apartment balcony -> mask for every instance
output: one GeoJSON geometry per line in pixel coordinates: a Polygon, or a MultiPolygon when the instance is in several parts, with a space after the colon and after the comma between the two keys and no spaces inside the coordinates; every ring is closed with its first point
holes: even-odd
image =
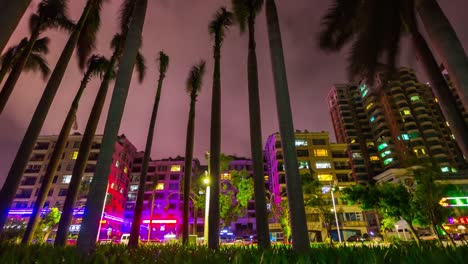
{"type": "Polygon", "coordinates": [[[343,227],[363,227],[367,226],[367,223],[364,221],[342,221],[344,222],[339,222],[341,223],[343,227]]]}

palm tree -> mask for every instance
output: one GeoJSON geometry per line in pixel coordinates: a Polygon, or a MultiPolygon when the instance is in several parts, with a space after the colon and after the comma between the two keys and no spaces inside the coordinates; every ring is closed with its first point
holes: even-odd
{"type": "Polygon", "coordinates": [[[295,137],[289,95],[287,79],[285,66],[279,22],[276,5],[274,0],[266,0],[266,13],[272,69],[274,80],[277,111],[282,149],[286,174],[287,192],[291,222],[293,245],[294,250],[300,252],[307,252],[310,248],[305,214],[304,201],[301,183],[301,177],[298,170],[298,165],[295,144],[295,137]]]}
{"type": "Polygon", "coordinates": [[[6,52],[1,55],[0,59],[1,63],[0,74],[0,82],[1,84],[5,76],[11,69],[16,63],[21,54],[28,42],[28,38],[24,38],[16,45],[8,48],[6,52]]]}
{"type": "Polygon", "coordinates": [[[351,77],[365,76],[371,84],[379,65],[379,60],[382,56],[385,60],[387,71],[394,71],[396,59],[400,46],[400,39],[402,35],[407,34],[411,37],[412,44],[431,82],[431,86],[440,104],[442,110],[465,157],[468,157],[468,127],[445,80],[433,55],[424,38],[419,31],[415,11],[414,0],[407,1],[390,1],[386,2],[376,1],[336,1],[322,20],[324,28],[320,35],[320,47],[326,50],[337,51],[351,41],[353,45],[349,59],[349,71],[351,77]]]}
{"type": "MultiPolygon", "coordinates": [[[[27,40],[25,38],[19,45],[15,47],[10,49],[5,55],[0,72],[0,83],[3,76],[14,66],[10,75],[8,79],[0,93],[0,115],[3,110],[11,93],[13,90],[15,84],[19,77],[18,73],[22,73],[19,70],[19,65],[16,65],[16,61],[23,56],[22,54],[24,47],[27,44],[27,40]],[[19,52],[14,52],[13,50],[17,50],[19,52]],[[24,43],[25,45],[21,45],[24,43]]],[[[41,74],[44,80],[47,78],[50,72],[50,69],[44,55],[48,54],[49,50],[48,45],[50,41],[49,37],[45,37],[39,39],[35,42],[30,54],[25,64],[22,66],[24,71],[40,71],[41,74]]]]}
{"type": "Polygon", "coordinates": [[[261,120],[258,75],[258,69],[256,52],[255,29],[255,23],[256,17],[261,10],[264,2],[263,0],[232,0],[234,14],[239,25],[241,33],[245,33],[247,24],[249,35],[248,62],[247,70],[248,74],[249,106],[250,128],[251,151],[253,162],[253,171],[255,195],[256,222],[258,243],[260,248],[270,248],[270,243],[266,203],[266,198],[264,176],[263,147],[262,140],[261,120]]]}
{"type": "MultiPolygon", "coordinates": [[[[95,34],[99,27],[99,23],[95,23],[99,19],[99,14],[103,0],[88,0],[81,16],[73,32],[70,36],[62,52],[43,93],[22,141],[0,193],[1,200],[0,201],[0,232],[2,231],[8,215],[8,211],[14,198],[23,174],[40,132],[51,105],[59,87],[76,45],[79,42],[88,46],[94,43],[95,39],[95,34]],[[95,32],[92,34],[81,34],[84,29],[95,32]],[[88,37],[88,40],[80,40],[80,37],[88,37]],[[89,16],[93,19],[88,20],[89,16]],[[88,22],[94,22],[91,24],[88,22]]],[[[85,56],[84,52],[79,50],[79,56],[85,56]]]]}
{"type": "Polygon", "coordinates": [[[184,245],[188,245],[189,225],[189,208],[191,188],[192,167],[193,157],[194,141],[195,119],[195,107],[197,98],[202,86],[202,82],[205,71],[205,61],[201,61],[192,67],[186,82],[186,90],[190,97],[190,108],[187,129],[186,146],[185,155],[183,201],[183,229],[182,242],[184,245]]]}
{"type": "Polygon", "coordinates": [[[98,76],[102,76],[106,69],[109,62],[104,56],[92,55],[88,61],[88,67],[83,77],[79,88],[67,115],[56,143],[45,173],[42,184],[33,207],[33,212],[29,219],[28,225],[24,234],[22,241],[23,244],[27,244],[31,242],[40,218],[40,214],[45,202],[61,159],[63,153],[72,127],[75,121],[80,99],[88,83],[92,77],[98,76]]]}
{"type": "MultiPolygon", "coordinates": [[[[124,39],[128,32],[128,21],[131,16],[127,15],[132,13],[134,6],[130,4],[132,0],[127,0],[122,4],[120,18],[121,34],[116,34],[111,41],[111,47],[114,51],[103,78],[91,111],[80,146],[77,159],[74,166],[62,213],[55,241],[55,246],[61,246],[65,245],[68,235],[69,227],[72,221],[73,211],[78,194],[78,188],[83,177],[92,146],[95,134],[104,105],[110,82],[115,76],[115,69],[116,65],[121,59],[125,44],[124,39]]],[[[137,52],[136,67],[139,82],[143,81],[145,73],[145,65],[143,56],[137,52]]]]}
{"type": "Polygon", "coordinates": [[[114,145],[120,125],[125,104],[139,47],[141,46],[141,40],[143,28],[147,7],[147,0],[133,0],[132,2],[135,6],[129,25],[128,35],[125,39],[125,48],[119,64],[119,68],[106,123],[99,156],[94,177],[90,187],[89,197],[93,197],[93,199],[88,199],[86,204],[87,212],[83,217],[82,226],[77,243],[77,247],[80,253],[87,255],[94,249],[103,207],[108,181],[108,177],[112,160],[112,155],[114,151],[114,145]]]}
{"type": "Polygon", "coordinates": [[[465,109],[468,109],[468,73],[468,58],[456,33],[452,26],[440,7],[436,0],[424,0],[416,2],[416,8],[427,33],[428,39],[441,57],[444,65],[447,68],[454,85],[462,99],[465,109]]]}
{"type": "Polygon", "coordinates": [[[143,158],[142,171],[141,173],[136,203],[135,206],[134,213],[128,247],[137,247],[138,245],[140,228],[141,218],[143,207],[145,187],[149,164],[154,132],[156,119],[160,100],[163,81],[165,77],[169,64],[169,57],[165,53],[161,51],[158,58],[159,64],[159,77],[157,91],[153,109],[148,132],[144,156],[143,158]]]}
{"type": "Polygon", "coordinates": [[[220,76],[221,60],[221,47],[225,36],[225,32],[233,22],[233,15],[231,12],[227,11],[225,7],[221,7],[216,13],[209,25],[209,32],[214,40],[214,64],[213,83],[211,117],[210,160],[210,179],[212,183],[210,204],[209,226],[208,244],[210,249],[217,249],[219,246],[219,225],[220,213],[219,211],[220,175],[219,163],[221,147],[221,80],[220,76]]]}
{"type": "MultiPolygon", "coordinates": [[[[74,24],[67,18],[66,9],[66,2],[63,0],[44,0],[39,3],[37,12],[30,17],[29,24],[31,35],[26,45],[22,51],[0,93],[0,114],[1,114],[22,72],[29,60],[28,60],[34,48],[35,44],[41,33],[48,29],[53,28],[65,29],[70,32],[74,30],[74,24]]],[[[48,75],[49,71],[44,59],[41,55],[38,59],[37,54],[33,54],[35,60],[42,62],[42,68],[46,68],[46,72],[48,75]]]]}
{"type": "Polygon", "coordinates": [[[0,36],[0,52],[2,52],[7,43],[27,9],[31,2],[31,0],[20,0],[16,1],[0,1],[0,25],[2,25],[2,30],[0,36]]]}

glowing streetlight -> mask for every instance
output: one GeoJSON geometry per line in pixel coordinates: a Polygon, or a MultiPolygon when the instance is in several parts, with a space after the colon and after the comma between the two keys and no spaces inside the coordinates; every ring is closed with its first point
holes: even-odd
{"type": "Polygon", "coordinates": [[[208,222],[209,208],[210,192],[210,188],[209,183],[210,185],[210,180],[208,176],[208,172],[206,170],[205,173],[205,177],[203,180],[203,182],[206,186],[206,192],[205,210],[204,229],[204,243],[207,244],[208,239],[208,222]]]}

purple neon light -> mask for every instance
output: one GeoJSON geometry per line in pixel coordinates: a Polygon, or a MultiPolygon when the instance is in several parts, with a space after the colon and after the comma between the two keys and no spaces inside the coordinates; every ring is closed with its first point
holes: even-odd
{"type": "MultiPolygon", "coordinates": [[[[9,215],[27,215],[32,214],[32,209],[25,209],[21,210],[15,209],[13,209],[9,211],[9,215]]],[[[73,212],[74,215],[82,215],[84,214],[84,210],[82,209],[74,209],[73,212]]],[[[41,213],[46,213],[50,211],[50,209],[43,209],[42,208],[41,213]]]]}

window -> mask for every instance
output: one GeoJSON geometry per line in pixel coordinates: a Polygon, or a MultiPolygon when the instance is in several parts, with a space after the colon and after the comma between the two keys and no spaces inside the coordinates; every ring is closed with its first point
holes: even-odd
{"type": "Polygon", "coordinates": [[[69,184],[71,180],[72,175],[64,175],[62,179],[62,183],[65,184],[69,184]]]}
{"type": "Polygon", "coordinates": [[[160,192],[162,193],[156,193],[155,195],[155,199],[164,199],[164,193],[160,192]]]}
{"type": "Polygon", "coordinates": [[[179,174],[170,174],[170,180],[179,180],[179,174]]]}
{"type": "Polygon", "coordinates": [[[366,84],[362,84],[360,87],[360,91],[363,92],[366,88],[366,84]]]}
{"type": "Polygon", "coordinates": [[[297,150],[297,156],[300,157],[305,157],[309,156],[309,154],[308,150],[297,150]]]}
{"type": "Polygon", "coordinates": [[[419,101],[420,99],[420,97],[418,96],[411,96],[410,100],[413,101],[419,101]]]}
{"type": "Polygon", "coordinates": [[[67,189],[60,189],[58,195],[59,196],[66,196],[67,194],[67,189]]]}
{"type": "Polygon", "coordinates": [[[78,151],[73,151],[70,156],[70,157],[72,160],[76,160],[78,156],[78,151]]]}
{"type": "Polygon", "coordinates": [[[448,167],[441,167],[441,172],[445,172],[444,173],[446,172],[450,172],[450,168],[448,167]]]}
{"type": "Polygon", "coordinates": [[[66,171],[72,171],[74,166],[74,164],[73,163],[69,163],[68,165],[67,163],[66,171]]]}
{"type": "Polygon", "coordinates": [[[380,151],[386,148],[387,146],[388,148],[388,144],[387,143],[383,143],[379,145],[378,145],[377,149],[380,151]]]}
{"type": "Polygon", "coordinates": [[[159,180],[165,180],[165,174],[159,174],[157,175],[158,179],[159,180]]]}
{"type": "Polygon", "coordinates": [[[137,191],[138,189],[138,185],[130,185],[129,187],[129,191],[137,191]]]}
{"type": "Polygon", "coordinates": [[[133,193],[128,193],[127,198],[128,201],[136,201],[137,197],[137,194],[133,193]]]}
{"type": "Polygon", "coordinates": [[[58,175],[54,176],[52,183],[57,183],[58,179],[58,176],[56,176],[58,175]]]}
{"type": "Polygon", "coordinates": [[[158,183],[156,187],[156,190],[164,190],[164,186],[165,188],[164,183],[158,183]]]}
{"type": "Polygon", "coordinates": [[[393,163],[393,158],[387,158],[389,159],[385,159],[383,162],[384,165],[387,165],[391,163],[392,161],[393,163]]]}
{"type": "Polygon", "coordinates": [[[363,221],[363,217],[361,212],[347,212],[343,214],[344,216],[344,221],[363,221]]]}
{"type": "Polygon", "coordinates": [[[161,166],[163,165],[157,167],[157,171],[167,171],[167,166],[161,166]]]}
{"type": "Polygon", "coordinates": [[[370,103],[366,106],[366,110],[369,110],[371,108],[373,108],[371,107],[375,104],[371,102],[372,103],[370,103]]]}
{"type": "Polygon", "coordinates": [[[307,161],[299,160],[298,163],[299,166],[298,169],[309,169],[309,162],[307,161]]]}
{"type": "Polygon", "coordinates": [[[81,143],[80,141],[76,141],[75,143],[74,141],[73,148],[79,148],[81,143]]]}
{"type": "Polygon", "coordinates": [[[375,116],[373,116],[370,118],[370,122],[374,122],[375,120],[375,116]]]}
{"type": "Polygon", "coordinates": [[[362,96],[363,98],[367,95],[369,90],[367,89],[362,92],[362,96]]]}
{"type": "Polygon", "coordinates": [[[331,168],[331,164],[330,162],[322,161],[320,162],[316,162],[316,168],[319,169],[327,169],[331,168]]]}
{"type": "Polygon", "coordinates": [[[119,161],[116,161],[115,166],[116,167],[118,168],[119,166],[119,161]]]}
{"type": "Polygon", "coordinates": [[[180,172],[181,170],[181,166],[179,165],[172,165],[170,171],[173,172],[180,172]]]}
{"type": "Polygon", "coordinates": [[[328,150],[326,149],[314,149],[314,156],[319,157],[327,157],[328,155],[328,150]]]}
{"type": "Polygon", "coordinates": [[[168,207],[168,209],[173,209],[171,210],[177,209],[177,205],[173,203],[170,203],[168,207]]]}
{"type": "Polygon", "coordinates": [[[125,165],[123,172],[124,171],[125,174],[128,174],[128,169],[125,165]]]}
{"type": "Polygon", "coordinates": [[[318,180],[321,181],[332,181],[333,179],[333,175],[329,173],[324,173],[326,174],[320,173],[318,175],[318,180]]]}
{"type": "Polygon", "coordinates": [[[404,110],[400,113],[403,115],[410,115],[411,113],[411,111],[409,110],[404,110]]]}
{"type": "Polygon", "coordinates": [[[231,174],[229,173],[222,173],[221,176],[221,180],[231,180],[231,174]]]}
{"type": "Polygon", "coordinates": [[[379,160],[378,156],[370,156],[370,160],[373,161],[378,161],[379,160]]]}
{"type": "Polygon", "coordinates": [[[352,155],[353,158],[362,158],[362,156],[360,152],[353,152],[352,155]]]}
{"type": "Polygon", "coordinates": [[[312,144],[315,145],[326,145],[326,140],[324,139],[312,139],[312,144]]]}
{"type": "Polygon", "coordinates": [[[408,134],[402,134],[401,137],[403,140],[409,140],[410,138],[408,134]]]}
{"type": "Polygon", "coordinates": [[[295,146],[298,147],[304,146],[308,146],[308,144],[306,140],[300,139],[296,139],[295,142],[295,146]]]}
{"type": "Polygon", "coordinates": [[[392,153],[390,152],[392,151],[388,150],[386,151],[385,151],[381,153],[381,157],[383,158],[388,155],[392,153]]]}
{"type": "Polygon", "coordinates": [[[177,183],[170,183],[169,186],[169,188],[167,189],[172,190],[179,190],[179,184],[177,183]]]}

